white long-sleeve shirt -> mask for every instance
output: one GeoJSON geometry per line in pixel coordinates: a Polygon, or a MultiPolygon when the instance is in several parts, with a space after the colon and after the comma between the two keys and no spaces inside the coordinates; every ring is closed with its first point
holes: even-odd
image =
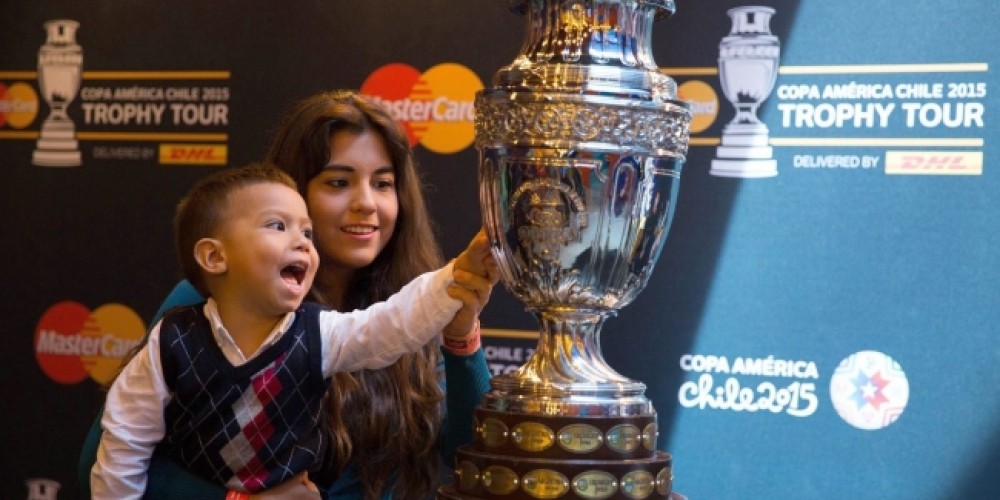
{"type": "MultiPolygon", "coordinates": [[[[319,317],[323,376],[329,377],[338,372],[383,368],[393,363],[403,354],[417,351],[442,331],[461,307],[461,302],[447,295],[447,287],[453,283],[453,265],[449,264],[441,269],[421,275],[384,302],[348,313],[324,310],[319,317]]],[[[97,460],[91,472],[91,489],[93,499],[140,499],[145,491],[148,465],[155,448],[165,435],[166,427],[164,412],[172,397],[163,376],[159,344],[161,322],[154,326],[144,347],[126,366],[109,391],[102,420],[103,435],[98,449],[97,460]]],[[[258,350],[249,356],[242,353],[221,321],[216,303],[210,298],[203,309],[212,327],[214,337],[228,361],[234,366],[245,364],[282,337],[295,318],[295,312],[287,313],[258,350]]]]}

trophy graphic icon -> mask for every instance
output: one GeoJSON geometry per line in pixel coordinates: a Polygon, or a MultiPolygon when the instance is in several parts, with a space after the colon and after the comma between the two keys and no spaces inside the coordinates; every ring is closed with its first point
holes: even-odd
{"type": "Polygon", "coordinates": [[[772,91],[777,77],[780,46],[778,38],[771,33],[769,24],[775,10],[769,7],[757,6],[744,6],[727,10],[733,24],[730,33],[720,41],[719,70],[721,86],[725,96],[734,106],[737,115],[723,128],[721,145],[717,149],[717,157],[712,162],[710,174],[725,177],[752,178],[772,177],[777,175],[777,163],[772,157],[772,149],[769,145],[768,128],[756,115],[759,107],[772,91]]]}
{"type": "Polygon", "coordinates": [[[27,500],[56,500],[58,491],[61,487],[60,483],[52,479],[40,478],[26,479],[26,484],[28,491],[27,500]]]}
{"type": "Polygon", "coordinates": [[[44,122],[32,158],[32,164],[37,166],[58,167],[71,167],[81,165],[81,156],[75,136],[75,127],[67,112],[68,106],[76,96],[80,86],[83,55],[81,47],[76,43],[75,35],[80,23],[72,20],[52,20],[43,24],[47,34],[47,41],[39,48],[38,61],[38,78],[41,94],[50,108],[50,113],[44,122]]]}
{"type": "Polygon", "coordinates": [[[526,16],[525,40],[519,55],[494,75],[492,85],[477,94],[475,120],[481,209],[505,287],[538,319],[539,345],[529,360],[513,372],[492,377],[492,388],[475,411],[474,442],[457,450],[456,484],[439,490],[440,499],[671,499],[674,461],[668,452],[657,450],[658,418],[643,384],[619,373],[606,362],[600,348],[601,325],[642,292],[662,249],[676,206],[681,170],[687,155],[691,115],[687,105],[678,100],[675,80],[661,73],[651,54],[652,23],[675,12],[674,0],[509,0],[509,7],[526,16]]]}

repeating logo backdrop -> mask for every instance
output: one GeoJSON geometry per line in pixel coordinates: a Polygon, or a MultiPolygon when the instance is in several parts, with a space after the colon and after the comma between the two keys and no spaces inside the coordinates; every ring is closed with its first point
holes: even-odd
{"type": "Polygon", "coordinates": [[[433,152],[445,154],[454,153],[468,148],[474,140],[474,99],[476,92],[482,90],[483,85],[478,76],[468,68],[456,63],[440,63],[422,73],[412,66],[402,63],[392,63],[377,69],[360,85],[360,92],[390,109],[392,116],[403,124],[408,134],[411,146],[422,145],[433,152]]]}
{"type": "MultiPolygon", "coordinates": [[[[1000,42],[994,24],[1000,4],[985,0],[946,3],[925,1],[759,2],[679,0],[677,14],[654,25],[654,55],[694,112],[691,149],[682,177],[679,211],[647,290],[602,329],[605,357],[621,373],[644,382],[661,419],[658,447],[674,453],[676,488],[691,498],[916,499],[1000,497],[1000,478],[992,472],[1000,457],[997,329],[1000,275],[993,92],[1000,42]]],[[[8,2],[0,5],[0,170],[0,213],[8,214],[0,253],[11,269],[3,280],[0,310],[7,323],[1,396],[1,498],[76,498],[76,456],[121,354],[139,339],[160,302],[178,278],[169,226],[174,205],[194,180],[212,171],[261,158],[275,124],[291,103],[322,89],[353,87],[385,104],[406,127],[429,188],[429,202],[447,253],[456,254],[479,224],[472,99],[518,51],[526,23],[502,1],[431,3],[372,0],[249,8],[241,2],[140,2],[97,10],[62,0],[46,3],[8,2]],[[191,27],[193,19],[212,19],[211,29],[191,27]]],[[[501,289],[483,315],[490,369],[501,374],[521,365],[533,352],[535,321],[501,289]]]]}
{"type": "Polygon", "coordinates": [[[96,383],[103,386],[109,384],[116,376],[122,360],[140,341],[146,330],[142,321],[134,311],[121,304],[105,304],[91,311],[81,304],[73,301],[62,301],[48,308],[39,320],[35,335],[35,352],[39,366],[54,381],[65,384],[73,384],[81,382],[89,376],[96,383]]]}

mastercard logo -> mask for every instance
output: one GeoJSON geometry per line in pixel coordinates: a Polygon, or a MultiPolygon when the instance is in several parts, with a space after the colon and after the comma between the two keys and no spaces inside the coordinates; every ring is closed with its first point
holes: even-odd
{"type": "Polygon", "coordinates": [[[36,359],[43,372],[54,381],[64,384],[77,384],[89,377],[100,385],[108,385],[118,372],[123,357],[140,342],[146,331],[144,323],[132,309],[120,304],[106,304],[92,311],[80,303],[64,300],[52,306],[44,312],[36,328],[34,342],[36,359]]]}
{"type": "Polygon", "coordinates": [[[719,111],[719,98],[712,86],[703,81],[697,80],[689,80],[678,86],[677,92],[678,99],[689,104],[692,117],[690,128],[690,133],[700,133],[709,128],[717,119],[719,111]]]}
{"type": "Polygon", "coordinates": [[[414,67],[401,63],[393,63],[379,68],[368,76],[360,88],[360,93],[385,106],[393,117],[402,124],[408,136],[411,147],[421,144],[426,148],[437,153],[448,154],[459,152],[470,146],[474,139],[474,101],[476,93],[484,88],[482,82],[476,74],[464,66],[453,63],[444,63],[436,65],[422,73],[414,67]]]}
{"type": "Polygon", "coordinates": [[[18,82],[10,85],[0,84],[0,127],[7,126],[16,129],[23,129],[32,123],[38,114],[39,108],[39,98],[33,87],[24,83],[18,82]]]}

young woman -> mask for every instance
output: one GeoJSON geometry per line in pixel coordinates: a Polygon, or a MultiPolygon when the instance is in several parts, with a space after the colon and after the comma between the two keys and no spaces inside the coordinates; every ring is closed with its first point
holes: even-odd
{"type": "MultiPolygon", "coordinates": [[[[295,179],[312,219],[320,265],[310,299],[344,312],[386,299],[419,274],[440,267],[443,259],[433,234],[418,172],[403,129],[383,110],[350,91],[337,91],[314,95],[298,103],[280,125],[267,157],[295,179]]],[[[489,372],[482,350],[473,345],[445,348],[430,344],[417,354],[405,355],[391,367],[336,375],[328,395],[327,425],[330,441],[328,463],[322,472],[308,477],[331,499],[425,498],[435,490],[441,465],[450,468],[457,445],[472,441],[472,411],[489,389],[489,372]],[[447,379],[447,398],[442,392],[447,379]]],[[[189,474],[163,458],[155,457],[149,469],[148,498],[226,498],[227,491],[189,474]]],[[[479,285],[444,331],[455,334],[478,328],[478,315],[497,279],[479,285]]],[[[169,296],[160,310],[204,300],[184,281],[169,296]]],[[[310,493],[303,482],[292,481],[258,497],[308,497],[310,493]]],[[[93,428],[81,456],[81,473],[86,478],[93,463],[99,429],[93,428]]]]}

